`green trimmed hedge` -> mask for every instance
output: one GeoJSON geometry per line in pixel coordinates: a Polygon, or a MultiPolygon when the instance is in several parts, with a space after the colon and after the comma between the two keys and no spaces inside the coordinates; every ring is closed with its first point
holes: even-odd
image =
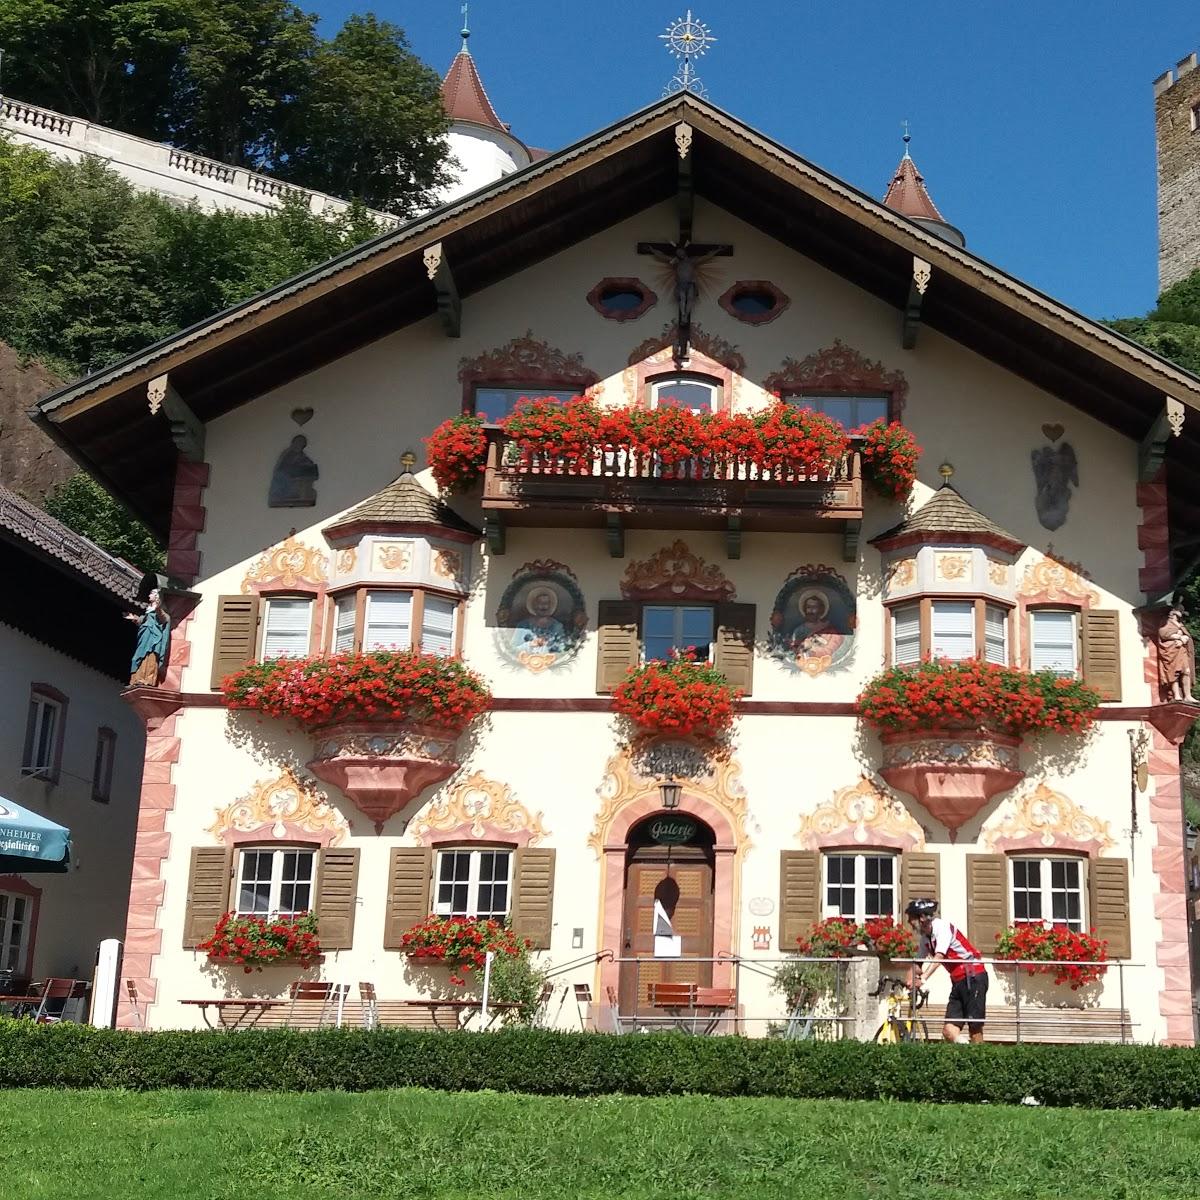
{"type": "Polygon", "coordinates": [[[1200,1106],[1200,1055],[1195,1050],[1121,1045],[1037,1046],[909,1044],[889,1047],[851,1042],[825,1043],[666,1034],[616,1036],[532,1030],[453,1034],[405,1030],[249,1031],[232,1034],[214,1031],[113,1032],[72,1024],[39,1026],[27,1021],[0,1022],[0,1088],[206,1088],[239,1091],[365,1090],[414,1086],[453,1091],[492,1090],[566,1096],[690,1094],[1019,1104],[1030,1097],[1044,1105],[1098,1108],[1187,1108],[1200,1106]]]}

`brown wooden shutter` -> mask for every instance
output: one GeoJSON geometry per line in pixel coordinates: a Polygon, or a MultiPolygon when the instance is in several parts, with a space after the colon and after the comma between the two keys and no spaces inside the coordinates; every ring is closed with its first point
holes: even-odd
{"type": "Polygon", "coordinates": [[[819,852],[784,850],[781,854],[780,875],[779,952],[793,952],[800,937],[808,934],[812,924],[820,919],[821,867],[819,852]]]}
{"type": "Polygon", "coordinates": [[[599,604],[597,668],[596,690],[600,693],[610,693],[624,678],[629,668],[638,666],[639,655],[638,618],[640,605],[625,601],[602,600],[599,604]]]}
{"type": "Polygon", "coordinates": [[[260,607],[259,596],[227,595],[218,597],[218,601],[211,680],[211,687],[218,690],[223,679],[255,659],[257,648],[257,631],[260,607]]]}
{"type": "Polygon", "coordinates": [[[384,939],[384,949],[400,949],[402,935],[410,928],[430,915],[430,886],[432,866],[432,850],[424,847],[396,847],[390,853],[384,939]]]}
{"type": "Polygon", "coordinates": [[[730,684],[748,696],[752,693],[755,637],[756,609],[753,604],[725,603],[716,607],[717,624],[713,658],[714,666],[725,675],[730,684]]]}
{"type": "Polygon", "coordinates": [[[921,898],[940,900],[940,859],[938,854],[927,852],[906,852],[901,855],[900,864],[900,907],[901,915],[910,900],[921,898]]]}
{"type": "Polygon", "coordinates": [[[1085,683],[1096,690],[1104,701],[1119,701],[1121,697],[1119,614],[1117,610],[1092,610],[1081,613],[1082,675],[1085,683]]]}
{"type": "Polygon", "coordinates": [[[1129,860],[1122,858],[1096,858],[1088,863],[1089,877],[1090,923],[1097,937],[1107,940],[1109,958],[1131,958],[1131,935],[1129,911],[1129,860]]]}
{"type": "Polygon", "coordinates": [[[533,949],[543,950],[550,947],[553,919],[553,896],[556,850],[541,848],[520,848],[515,851],[513,878],[514,890],[511,911],[511,926],[518,936],[529,939],[533,949]]]}
{"type": "Polygon", "coordinates": [[[351,949],[356,912],[359,863],[359,849],[333,848],[320,851],[317,895],[314,907],[318,920],[318,936],[322,949],[333,950],[351,949]]]}
{"type": "Polygon", "coordinates": [[[968,854],[966,859],[967,877],[967,895],[966,930],[968,938],[983,957],[991,957],[995,954],[997,935],[1009,926],[1009,879],[1007,858],[1001,854],[968,854]]]}
{"type": "Polygon", "coordinates": [[[232,862],[232,851],[225,847],[194,847],[191,853],[184,921],[183,947],[191,949],[211,935],[220,917],[228,911],[232,862]]]}

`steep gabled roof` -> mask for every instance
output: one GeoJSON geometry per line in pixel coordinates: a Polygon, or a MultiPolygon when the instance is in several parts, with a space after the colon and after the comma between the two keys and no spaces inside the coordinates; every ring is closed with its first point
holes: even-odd
{"type": "MultiPolygon", "coordinates": [[[[32,415],[80,461],[162,531],[169,520],[175,453],[165,412],[149,413],[146,385],[162,373],[203,422],[437,311],[437,293],[423,261],[423,251],[439,243],[461,297],[467,297],[680,192],[678,125],[685,121],[691,130],[690,159],[697,193],[897,309],[897,347],[917,256],[933,268],[921,310],[921,322],[1076,406],[1137,442],[1162,415],[1165,393],[1200,411],[1200,379],[1095,321],[1090,320],[820,169],[692,94],[670,96],[579,142],[72,384],[42,401],[32,415]]],[[[1167,446],[1172,520],[1200,527],[1200,420],[1192,420],[1167,446]]]]}
{"type": "Polygon", "coordinates": [[[944,220],[931,198],[925,185],[925,181],[907,150],[899,164],[883,200],[885,205],[910,218],[940,221],[944,220]]]}
{"type": "Polygon", "coordinates": [[[951,539],[967,542],[985,542],[1015,554],[1024,549],[1025,544],[998,526],[968,502],[950,483],[946,482],[928,501],[899,524],[872,539],[872,543],[884,549],[922,542],[951,539]]]}
{"type": "Polygon", "coordinates": [[[442,95],[444,108],[452,121],[461,121],[487,126],[507,133],[507,127],[498,117],[487,95],[471,54],[464,45],[453,60],[442,84],[442,95]]]}
{"type": "Polygon", "coordinates": [[[324,532],[331,537],[383,526],[412,528],[425,526],[435,535],[439,530],[457,534],[467,534],[474,538],[479,537],[479,531],[421,485],[410,471],[406,470],[394,481],[324,528],[324,532]]]}

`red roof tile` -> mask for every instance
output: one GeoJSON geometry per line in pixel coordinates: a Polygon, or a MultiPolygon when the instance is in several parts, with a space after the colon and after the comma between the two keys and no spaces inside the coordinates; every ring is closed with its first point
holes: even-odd
{"type": "Polygon", "coordinates": [[[507,128],[497,115],[488,98],[470,53],[464,47],[455,57],[442,83],[442,96],[445,109],[451,120],[461,120],[490,127],[507,132],[507,128]]]}
{"type": "Polygon", "coordinates": [[[944,219],[933,202],[925,186],[924,180],[911,157],[905,152],[882,202],[905,216],[915,219],[935,220],[944,223],[944,219]]]}

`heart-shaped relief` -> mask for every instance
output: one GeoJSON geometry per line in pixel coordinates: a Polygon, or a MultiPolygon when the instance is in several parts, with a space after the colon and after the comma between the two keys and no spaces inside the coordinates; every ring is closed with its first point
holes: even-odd
{"type": "Polygon", "coordinates": [[[1043,424],[1041,428],[1043,433],[1051,442],[1055,442],[1061,438],[1065,431],[1064,427],[1060,424],[1043,424]]]}
{"type": "Polygon", "coordinates": [[[298,426],[302,426],[308,422],[314,414],[313,408],[309,407],[305,408],[297,408],[292,411],[291,416],[293,420],[298,426]]]}

